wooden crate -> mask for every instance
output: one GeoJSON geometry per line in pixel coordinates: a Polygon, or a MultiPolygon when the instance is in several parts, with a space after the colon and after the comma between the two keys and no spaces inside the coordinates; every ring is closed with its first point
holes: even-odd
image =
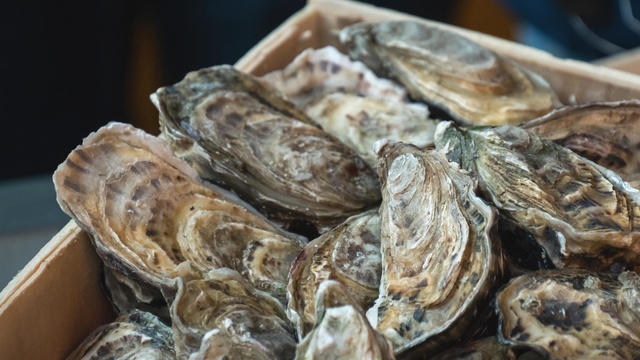
{"type": "MultiPolygon", "coordinates": [[[[86,234],[80,230],[74,222],[70,222],[43,248],[0,294],[0,359],[62,359],[95,327],[111,320],[114,314],[101,289],[99,261],[86,234]]],[[[558,93],[562,101],[580,103],[598,100],[613,100],[640,98],[640,76],[576,61],[558,59],[545,52],[486,35],[388,10],[354,2],[334,0],[310,0],[306,7],[295,14],[252,49],[235,64],[239,69],[260,75],[272,70],[282,68],[305,48],[337,44],[337,31],[347,25],[361,21],[376,21],[408,19],[422,22],[456,32],[515,60],[546,78],[558,93]]]]}

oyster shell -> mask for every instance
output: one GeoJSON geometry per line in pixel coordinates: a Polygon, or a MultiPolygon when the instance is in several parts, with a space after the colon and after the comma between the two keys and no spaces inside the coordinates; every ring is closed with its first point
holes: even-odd
{"type": "Polygon", "coordinates": [[[350,217],[342,224],[307,244],[292,266],[290,273],[287,291],[289,317],[296,324],[299,338],[302,339],[313,327],[316,321],[314,303],[320,284],[326,280],[333,279],[343,284],[351,296],[361,308],[369,308],[377,297],[380,278],[380,223],[377,210],[372,210],[362,214],[350,217]]]}
{"type": "Polygon", "coordinates": [[[498,294],[497,304],[501,317],[501,329],[498,335],[507,343],[536,346],[549,352],[552,359],[636,359],[640,351],[640,278],[635,272],[624,272],[618,275],[597,273],[574,269],[549,270],[530,273],[514,279],[498,294]]]}
{"type": "Polygon", "coordinates": [[[493,336],[479,340],[460,346],[453,348],[437,355],[430,359],[437,360],[543,360],[549,358],[548,354],[540,349],[524,345],[513,345],[503,344],[499,342],[497,337],[493,336]]]}
{"type": "Polygon", "coordinates": [[[450,160],[460,163],[462,168],[471,171],[477,176],[481,189],[501,213],[529,232],[544,249],[556,267],[580,267],[598,270],[628,268],[640,270],[640,193],[612,172],[578,155],[571,151],[521,128],[504,126],[496,128],[461,129],[442,122],[436,132],[436,147],[446,152],[450,160]]]}
{"type": "Polygon", "coordinates": [[[137,310],[121,314],[111,323],[98,327],[68,356],[66,360],[76,360],[85,359],[89,360],[150,359],[166,360],[175,359],[175,355],[171,328],[165,325],[152,314],[137,310]]]}
{"type": "Polygon", "coordinates": [[[631,183],[637,188],[640,183],[640,100],[628,100],[626,101],[593,103],[589,104],[564,107],[545,116],[525,123],[522,127],[531,131],[542,137],[552,140],[597,163],[620,174],[623,179],[631,183]]]}
{"type": "Polygon", "coordinates": [[[332,280],[326,280],[320,284],[315,302],[316,317],[318,322],[313,329],[298,346],[295,359],[348,359],[389,360],[394,359],[392,344],[382,335],[375,331],[370,325],[356,301],[348,296],[348,290],[341,284],[332,280]]]}
{"type": "Polygon", "coordinates": [[[167,145],[159,139],[129,125],[112,123],[91,134],[59,167],[53,176],[59,203],[64,211],[91,235],[97,251],[105,264],[130,278],[132,282],[143,282],[157,288],[175,288],[174,278],[189,273],[201,274],[215,268],[226,267],[238,270],[256,286],[284,300],[289,266],[302,249],[302,240],[281,231],[261,217],[231,199],[200,184],[194,171],[183,161],[173,156],[167,145]]]}
{"type": "Polygon", "coordinates": [[[264,292],[257,290],[236,271],[224,268],[210,271],[204,279],[188,280],[180,280],[177,294],[170,308],[171,317],[174,331],[175,347],[178,358],[183,359],[194,353],[213,353],[227,350],[211,348],[211,343],[230,344],[230,351],[247,354],[254,353],[261,354],[268,358],[289,359],[294,358],[296,343],[293,334],[293,329],[287,320],[284,308],[277,300],[264,292]],[[210,339],[202,345],[204,335],[217,328],[219,333],[209,335],[210,339]]]}
{"type": "Polygon", "coordinates": [[[147,283],[141,281],[137,281],[110,267],[103,266],[104,282],[108,298],[118,314],[136,309],[151,313],[161,319],[161,321],[169,323],[170,321],[167,304],[161,290],[147,283]]]}
{"type": "Polygon", "coordinates": [[[396,354],[415,348],[423,353],[435,352],[454,341],[475,335],[481,326],[467,326],[474,322],[483,325],[484,312],[488,312],[488,298],[502,271],[498,242],[491,239],[490,232],[495,220],[495,211],[474,194],[475,185],[470,176],[459,170],[455,164],[449,163],[443,154],[437,151],[424,151],[414,146],[400,143],[387,143],[380,147],[378,169],[383,187],[382,193],[383,199],[380,209],[381,225],[382,276],[379,296],[374,307],[367,314],[377,329],[394,343],[396,354]]]}
{"type": "Polygon", "coordinates": [[[313,223],[321,232],[368,207],[375,205],[380,199],[378,184],[375,174],[354,152],[334,138],[316,128],[301,121],[305,116],[297,113],[298,109],[284,99],[275,89],[266,86],[250,75],[242,73],[229,66],[217,66],[188,74],[185,79],[175,85],[159,89],[152,97],[160,112],[160,119],[163,135],[171,144],[176,154],[191,164],[204,179],[230,188],[271,218],[285,223],[301,219],[313,223]]]}
{"type": "Polygon", "coordinates": [[[444,109],[457,120],[467,124],[487,125],[516,124],[542,115],[552,110],[559,102],[554,92],[542,78],[511,61],[457,34],[421,23],[404,21],[400,22],[363,23],[350,26],[340,32],[340,41],[348,47],[351,57],[364,63],[376,73],[387,75],[404,85],[413,98],[434,104],[444,109]]]}
{"type": "Polygon", "coordinates": [[[307,49],[283,70],[275,71],[266,75],[262,79],[272,84],[294,102],[301,105],[308,116],[326,132],[334,136],[351,148],[374,169],[376,164],[376,157],[374,145],[378,140],[387,139],[423,146],[432,145],[436,122],[429,118],[429,110],[424,104],[408,103],[406,93],[402,88],[385,79],[379,79],[361,63],[352,61],[332,47],[326,47],[318,50],[307,49]]]}

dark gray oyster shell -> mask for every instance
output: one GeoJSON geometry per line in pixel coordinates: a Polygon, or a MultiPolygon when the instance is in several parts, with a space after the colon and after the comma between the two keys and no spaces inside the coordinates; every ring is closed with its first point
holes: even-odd
{"type": "Polygon", "coordinates": [[[172,86],[161,88],[151,97],[160,112],[161,129],[164,137],[169,141],[175,153],[193,166],[204,179],[232,189],[270,218],[286,223],[303,220],[313,223],[322,233],[348,217],[376,204],[380,198],[378,181],[372,169],[350,149],[333,137],[302,121],[307,118],[295,106],[284,99],[278,91],[264,84],[254,77],[227,66],[216,66],[188,74],[182,81],[172,86]]]}
{"type": "Polygon", "coordinates": [[[523,123],[522,127],[531,131],[542,137],[550,139],[599,164],[618,173],[626,181],[630,182],[635,188],[640,188],[640,100],[627,100],[615,102],[603,102],[565,107],[554,111],[546,116],[523,123]]]}
{"type": "Polygon", "coordinates": [[[469,338],[479,331],[489,311],[488,300],[502,273],[498,240],[491,238],[490,233],[496,217],[495,211],[475,195],[472,178],[446,159],[443,153],[432,150],[422,150],[414,146],[400,143],[386,143],[380,148],[378,169],[383,188],[382,192],[383,200],[380,208],[382,269],[380,293],[375,305],[366,315],[376,328],[394,343],[396,354],[415,348],[408,356],[433,353],[462,338],[469,338]]]}
{"type": "Polygon", "coordinates": [[[175,354],[171,328],[164,324],[152,314],[136,310],[119,315],[112,323],[98,327],[68,356],[66,360],[101,360],[151,359],[166,360],[176,359],[175,354]]]}
{"type": "Polygon", "coordinates": [[[310,119],[318,125],[326,132],[334,136],[351,148],[374,169],[376,165],[376,157],[374,144],[379,140],[384,139],[409,143],[422,147],[433,143],[433,135],[437,122],[429,118],[429,111],[426,105],[415,103],[408,103],[406,93],[402,88],[385,79],[378,78],[361,63],[352,61],[332,47],[327,47],[317,50],[309,49],[304,51],[290,64],[284,69],[267,74],[261,78],[273,85],[295,103],[300,104],[310,119]]]}
{"type": "Polygon", "coordinates": [[[180,280],[178,291],[170,309],[177,355],[179,359],[185,359],[194,353],[203,353],[227,350],[210,348],[211,344],[203,344],[203,337],[216,328],[219,332],[209,335],[208,343],[230,344],[229,351],[235,355],[257,353],[256,358],[290,359],[294,358],[296,343],[293,329],[287,319],[284,307],[274,298],[264,292],[257,290],[236,271],[224,268],[210,271],[204,279],[180,280]]]}
{"type": "Polygon", "coordinates": [[[167,304],[161,290],[147,283],[141,281],[137,281],[110,267],[103,266],[104,282],[108,298],[118,314],[137,309],[151,313],[158,317],[163,321],[168,323],[170,320],[167,304]]]}
{"type": "Polygon", "coordinates": [[[328,359],[345,359],[390,360],[395,359],[391,342],[371,327],[357,301],[351,298],[347,289],[341,283],[331,280],[326,280],[320,284],[315,300],[315,307],[317,322],[313,329],[298,346],[296,353],[296,360],[328,359]]]}
{"type": "Polygon", "coordinates": [[[518,124],[547,113],[560,103],[552,89],[542,78],[511,61],[455,33],[417,22],[403,21],[398,22],[364,23],[352,25],[342,30],[340,39],[347,47],[352,58],[360,60],[377,73],[391,77],[401,83],[413,97],[440,106],[457,120],[467,124],[485,125],[518,124]]]}
{"type": "Polygon", "coordinates": [[[454,347],[433,357],[429,357],[429,359],[436,360],[544,360],[550,358],[547,353],[538,348],[524,345],[518,345],[504,344],[500,342],[497,337],[493,336],[462,345],[454,347]]]}
{"type": "Polygon", "coordinates": [[[316,322],[314,303],[320,284],[329,279],[335,280],[341,283],[360,307],[365,309],[370,307],[378,296],[378,289],[380,281],[380,220],[376,209],[351,217],[342,224],[307,244],[292,266],[290,273],[287,291],[288,307],[287,311],[290,319],[296,324],[300,340],[312,329],[316,322]]]}
{"type": "Polygon", "coordinates": [[[521,128],[507,126],[492,128],[460,129],[449,123],[441,123],[436,133],[436,147],[446,153],[449,158],[477,176],[480,188],[502,214],[531,234],[546,253],[556,267],[579,267],[600,270],[627,268],[640,271],[640,192],[622,180],[614,173],[552,142],[521,128]]]}
{"type": "Polygon", "coordinates": [[[497,296],[497,304],[501,317],[501,329],[498,334],[502,341],[513,344],[519,344],[538,347],[548,352],[553,359],[637,359],[640,352],[640,277],[635,272],[624,272],[618,275],[599,273],[575,269],[541,271],[526,274],[511,281],[497,296]]]}
{"type": "Polygon", "coordinates": [[[112,123],[87,137],[81,146],[75,149],[55,172],[54,179],[58,200],[63,210],[91,235],[98,254],[107,266],[116,270],[134,282],[142,282],[159,289],[164,287],[175,288],[175,278],[190,273],[200,275],[216,268],[227,267],[238,270],[258,288],[269,292],[284,301],[289,267],[302,248],[303,241],[278,229],[256,213],[249,210],[234,200],[201,185],[194,171],[183,161],[175,157],[163,141],[125,124],[112,123]]]}

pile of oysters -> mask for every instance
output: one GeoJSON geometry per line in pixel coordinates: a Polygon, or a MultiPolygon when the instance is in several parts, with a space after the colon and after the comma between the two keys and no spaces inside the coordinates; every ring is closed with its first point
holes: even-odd
{"type": "Polygon", "coordinates": [[[223,65],[192,72],[176,85],[161,88],[150,97],[159,111],[161,136],[155,137],[124,123],[110,123],[87,137],[56,170],[54,178],[59,204],[89,235],[104,265],[104,286],[119,316],[112,323],[99,327],[69,356],[75,359],[640,359],[640,101],[623,101],[563,107],[552,88],[540,76],[456,34],[415,22],[358,23],[342,30],[339,37],[348,56],[331,47],[305,50],[283,69],[257,77],[223,65]]]}

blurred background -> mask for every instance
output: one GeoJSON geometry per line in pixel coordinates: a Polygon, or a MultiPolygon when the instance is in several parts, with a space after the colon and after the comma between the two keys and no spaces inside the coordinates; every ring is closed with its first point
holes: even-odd
{"type": "MultiPolygon", "coordinates": [[[[1,40],[0,73],[2,81],[0,108],[2,112],[0,186],[0,287],[4,286],[17,272],[68,220],[56,203],[50,176],[56,167],[85,136],[110,121],[128,122],[157,134],[157,113],[147,97],[159,87],[179,81],[188,71],[216,64],[233,63],[261,39],[306,3],[302,0],[238,0],[232,1],[196,0],[182,1],[148,0],[36,1],[3,4],[0,14],[0,36],[1,40]]],[[[592,61],[631,50],[640,44],[640,0],[448,0],[377,0],[366,2],[510,39],[546,50],[557,56],[592,61]]]]}

